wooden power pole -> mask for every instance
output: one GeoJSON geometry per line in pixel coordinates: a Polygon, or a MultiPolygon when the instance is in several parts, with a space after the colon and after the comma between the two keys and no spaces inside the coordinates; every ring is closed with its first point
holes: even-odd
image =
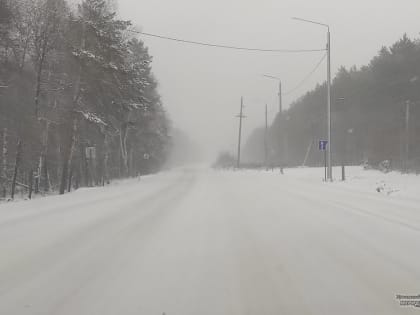
{"type": "Polygon", "coordinates": [[[237,162],[237,168],[240,168],[241,156],[241,147],[242,129],[242,119],[246,117],[246,116],[243,115],[243,106],[244,108],[243,101],[243,97],[241,97],[240,113],[237,117],[239,118],[239,132],[238,143],[237,162]]]}
{"type": "Polygon", "coordinates": [[[268,109],[266,104],[265,107],[265,125],[264,142],[264,153],[265,165],[267,169],[268,167],[268,109]]]}
{"type": "Polygon", "coordinates": [[[410,133],[410,125],[409,127],[410,121],[410,101],[406,101],[405,120],[405,149],[404,166],[404,170],[407,174],[408,173],[409,165],[409,161],[410,133]]]}

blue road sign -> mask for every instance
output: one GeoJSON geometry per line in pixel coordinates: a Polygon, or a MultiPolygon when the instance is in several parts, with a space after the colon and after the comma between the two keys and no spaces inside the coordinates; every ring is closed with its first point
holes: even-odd
{"type": "Polygon", "coordinates": [[[326,140],[320,140],[319,143],[319,150],[322,151],[326,151],[327,149],[328,141],[326,140]]]}

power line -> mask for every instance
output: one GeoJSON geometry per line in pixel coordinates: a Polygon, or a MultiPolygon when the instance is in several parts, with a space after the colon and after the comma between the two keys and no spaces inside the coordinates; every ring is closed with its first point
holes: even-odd
{"type": "Polygon", "coordinates": [[[193,41],[176,38],[161,35],[153,34],[139,31],[131,30],[127,30],[130,32],[139,34],[145,36],[166,40],[194,45],[210,47],[227,49],[236,50],[248,51],[261,52],[266,52],[289,53],[307,53],[324,51],[327,49],[270,49],[252,48],[235,46],[216,44],[203,42],[193,41]]]}
{"type": "Polygon", "coordinates": [[[321,65],[327,56],[327,53],[325,53],[321,59],[316,65],[312,71],[298,84],[293,88],[285,93],[283,94],[286,95],[290,95],[301,87],[302,87],[305,82],[310,78],[321,65]]]}

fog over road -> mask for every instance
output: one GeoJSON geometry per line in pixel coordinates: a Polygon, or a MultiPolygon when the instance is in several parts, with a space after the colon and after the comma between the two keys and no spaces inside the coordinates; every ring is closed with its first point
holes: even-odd
{"type": "Polygon", "coordinates": [[[389,198],[372,192],[361,192],[349,186],[326,184],[297,177],[269,173],[220,171],[192,168],[168,172],[103,188],[85,189],[67,195],[0,205],[0,314],[9,315],[41,314],[46,315],[95,315],[136,314],[177,315],[380,314],[414,314],[418,309],[411,307],[400,307],[395,294],[420,294],[420,213],[418,199],[389,198]]]}

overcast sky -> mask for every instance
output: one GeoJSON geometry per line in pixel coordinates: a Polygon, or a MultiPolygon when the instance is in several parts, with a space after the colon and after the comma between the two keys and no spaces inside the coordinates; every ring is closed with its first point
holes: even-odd
{"type": "MultiPolygon", "coordinates": [[[[389,46],[405,33],[412,37],[419,37],[420,27],[420,0],[355,0],[351,1],[333,0],[155,0],[119,0],[119,11],[122,18],[129,19],[146,32],[198,41],[250,47],[285,49],[323,49],[326,44],[326,32],[324,28],[291,20],[293,16],[316,20],[330,24],[332,35],[332,62],[334,74],[339,66],[365,65],[383,45],[389,46]]],[[[238,125],[237,117],[241,95],[245,100],[245,113],[248,117],[244,125],[244,138],[255,128],[264,124],[264,103],[269,104],[269,113],[272,120],[277,110],[277,82],[262,78],[262,73],[282,77],[284,93],[294,88],[313,68],[322,57],[324,52],[297,54],[290,54],[246,52],[200,47],[143,37],[154,59],[154,72],[160,83],[160,91],[165,105],[175,126],[189,133],[194,140],[200,143],[205,152],[211,155],[225,149],[235,151],[238,125]]],[[[293,94],[284,97],[284,103],[286,107],[294,100],[326,79],[326,66],[325,61],[311,79],[293,94]]]]}

